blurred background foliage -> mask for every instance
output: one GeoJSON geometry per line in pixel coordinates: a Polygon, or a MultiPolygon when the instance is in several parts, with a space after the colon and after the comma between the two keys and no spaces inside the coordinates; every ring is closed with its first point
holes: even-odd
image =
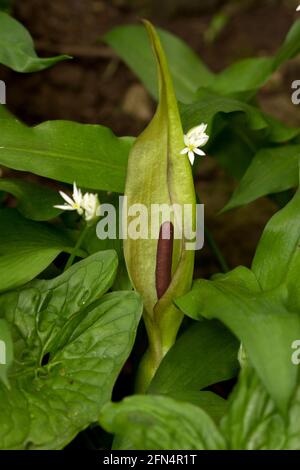
{"type": "MultiPolygon", "coordinates": [[[[147,17],[155,23],[182,38],[213,71],[219,71],[230,64],[245,57],[271,55],[278,49],[295,19],[300,15],[296,13],[297,0],[59,0],[11,0],[0,0],[0,9],[10,9],[11,13],[28,28],[34,39],[36,50],[40,56],[70,54],[75,58],[71,61],[63,62],[48,70],[35,74],[18,74],[0,66],[0,78],[7,82],[7,100],[9,109],[25,122],[32,125],[51,119],[65,119],[86,123],[100,123],[110,127],[119,135],[138,135],[150,120],[155,108],[155,103],[139,81],[114,52],[102,41],[102,37],[113,28],[120,25],[137,23],[142,17],[147,17]]],[[[243,208],[221,215],[216,215],[228,200],[237,182],[225,173],[213,158],[208,157],[201,161],[196,171],[196,182],[199,193],[206,206],[206,225],[211,231],[231,267],[240,264],[249,265],[265,223],[277,209],[276,203],[268,198],[261,199],[243,208]]],[[[263,110],[296,127],[300,127],[299,108],[291,103],[291,82],[300,78],[300,59],[296,58],[279,69],[259,94],[258,99],[263,110]]],[[[207,277],[220,269],[208,246],[198,254],[197,275],[207,277]]]]}

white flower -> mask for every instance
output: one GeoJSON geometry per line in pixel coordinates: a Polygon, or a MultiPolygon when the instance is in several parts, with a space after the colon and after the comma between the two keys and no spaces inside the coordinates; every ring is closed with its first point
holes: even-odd
{"type": "Polygon", "coordinates": [[[87,193],[83,195],[83,199],[82,206],[85,212],[85,219],[88,223],[89,222],[93,221],[98,215],[98,210],[100,206],[99,200],[97,194],[87,193]]]}
{"type": "Polygon", "coordinates": [[[202,124],[198,126],[191,129],[184,137],[184,142],[186,146],[181,152],[182,155],[188,154],[189,159],[192,166],[195,158],[195,154],[202,156],[205,156],[205,152],[198,147],[204,147],[208,141],[210,137],[206,134],[207,124],[202,124]]]}
{"type": "Polygon", "coordinates": [[[300,11],[300,5],[299,5],[296,10],[296,11],[300,11]]]}
{"type": "Polygon", "coordinates": [[[59,191],[59,193],[63,199],[64,199],[67,204],[61,205],[56,205],[53,207],[63,210],[72,211],[76,210],[80,216],[81,215],[83,214],[83,210],[82,206],[83,198],[81,190],[77,188],[77,186],[75,182],[73,184],[73,191],[72,198],[62,191],[59,191]]]}
{"type": "Polygon", "coordinates": [[[76,210],[79,215],[84,216],[86,222],[91,222],[97,217],[97,213],[100,206],[97,194],[87,193],[83,195],[80,189],[78,189],[76,184],[74,181],[73,187],[73,191],[72,198],[65,193],[59,190],[60,195],[67,203],[63,205],[56,205],[53,207],[63,210],[72,211],[76,210]]]}

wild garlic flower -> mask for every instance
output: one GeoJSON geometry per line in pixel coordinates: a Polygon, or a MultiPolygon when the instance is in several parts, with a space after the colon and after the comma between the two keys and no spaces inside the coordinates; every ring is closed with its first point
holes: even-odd
{"type": "Polygon", "coordinates": [[[77,186],[75,182],[73,184],[73,191],[72,198],[61,190],[59,193],[66,203],[62,205],[55,205],[54,207],[62,210],[71,211],[75,211],[81,216],[83,215],[86,222],[90,222],[96,219],[99,207],[100,207],[99,199],[97,194],[87,193],[83,195],[81,190],[77,186]]]}
{"type": "Polygon", "coordinates": [[[181,152],[182,155],[188,154],[191,165],[193,165],[195,157],[195,154],[202,156],[206,155],[204,151],[199,148],[205,146],[209,139],[209,136],[206,134],[207,124],[202,123],[202,124],[191,129],[184,137],[184,142],[186,146],[181,152]]]}
{"type": "Polygon", "coordinates": [[[89,193],[85,193],[83,197],[82,206],[85,212],[85,218],[86,222],[90,222],[96,219],[98,215],[98,210],[100,206],[99,200],[97,194],[89,193]]]}
{"type": "Polygon", "coordinates": [[[77,186],[75,182],[73,184],[73,191],[72,198],[67,194],[62,191],[59,191],[59,193],[66,203],[63,205],[55,205],[54,207],[59,209],[68,211],[72,211],[76,210],[80,216],[81,215],[82,215],[84,211],[82,206],[83,198],[81,190],[77,188],[77,186]]]}

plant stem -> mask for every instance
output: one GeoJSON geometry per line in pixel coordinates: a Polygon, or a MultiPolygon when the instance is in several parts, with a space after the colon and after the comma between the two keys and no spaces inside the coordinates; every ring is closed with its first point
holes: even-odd
{"type": "Polygon", "coordinates": [[[89,227],[87,224],[85,224],[82,229],[75,246],[68,260],[64,269],[65,272],[69,267],[71,267],[77,255],[77,253],[82,244],[83,241],[88,231],[89,227]]]}
{"type": "Polygon", "coordinates": [[[211,249],[213,252],[221,268],[224,273],[228,272],[230,270],[226,260],[225,259],[219,247],[209,230],[205,228],[205,236],[211,249]]]}
{"type": "MultiPolygon", "coordinates": [[[[228,272],[230,269],[217,243],[213,237],[210,231],[205,227],[204,228],[205,236],[211,249],[215,256],[221,268],[224,273],[228,272]]],[[[196,200],[198,204],[201,203],[200,197],[199,196],[197,192],[196,193],[196,200]]]]}
{"type": "Polygon", "coordinates": [[[135,385],[135,393],[146,393],[147,390],[164,356],[161,337],[160,333],[156,325],[151,322],[151,326],[145,319],[146,327],[148,338],[149,344],[147,350],[142,358],[138,368],[135,385]]]}

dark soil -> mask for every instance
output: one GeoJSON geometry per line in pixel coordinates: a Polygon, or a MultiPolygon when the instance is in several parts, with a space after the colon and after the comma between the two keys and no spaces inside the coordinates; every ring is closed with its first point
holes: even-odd
{"type": "MultiPolygon", "coordinates": [[[[295,17],[294,2],[274,1],[241,1],[236,3],[233,16],[219,38],[212,44],[205,44],[204,36],[217,3],[227,7],[228,2],[209,1],[182,1],[166,2],[134,0],[129,1],[71,0],[15,0],[14,5],[14,14],[30,31],[34,39],[38,53],[43,56],[65,53],[75,56],[73,60],[59,64],[49,70],[35,74],[21,75],[0,67],[0,75],[8,84],[8,104],[11,110],[28,124],[33,124],[50,119],[65,119],[88,123],[99,123],[111,127],[117,135],[137,135],[145,126],[151,117],[155,104],[136,78],[105,44],[101,43],[101,37],[114,26],[136,22],[142,16],[148,16],[155,23],[182,37],[202,58],[213,70],[218,71],[235,60],[248,56],[272,54],[282,42],[295,17]]],[[[212,232],[229,262],[231,267],[241,264],[249,265],[263,227],[276,208],[269,200],[263,199],[248,207],[223,216],[216,215],[228,199],[235,183],[218,168],[213,159],[207,158],[201,163],[199,171],[201,199],[206,203],[206,225],[212,232]]],[[[290,123],[300,125],[299,109],[291,104],[290,82],[300,77],[300,63],[296,60],[277,73],[262,93],[260,98],[264,108],[290,123]]],[[[208,276],[220,269],[207,245],[200,253],[197,274],[208,276]]]]}

